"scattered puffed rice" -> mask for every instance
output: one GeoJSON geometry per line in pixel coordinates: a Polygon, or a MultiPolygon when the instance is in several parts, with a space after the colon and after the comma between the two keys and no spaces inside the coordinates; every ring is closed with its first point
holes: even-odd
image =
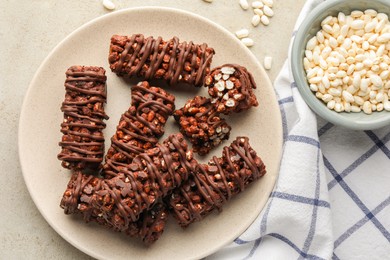
{"type": "Polygon", "coordinates": [[[261,17],[263,15],[264,15],[263,11],[260,9],[254,9],[253,12],[261,17]]]}
{"type": "Polygon", "coordinates": [[[247,10],[249,8],[249,4],[247,0],[240,0],[239,3],[241,7],[243,10],[247,10]]]}
{"type": "Polygon", "coordinates": [[[268,7],[273,7],[273,0],[262,0],[262,1],[264,4],[265,5],[270,6],[268,7]]]}
{"type": "Polygon", "coordinates": [[[105,8],[109,10],[114,10],[116,8],[114,3],[112,1],[108,0],[103,0],[102,3],[105,8]]]}
{"type": "Polygon", "coordinates": [[[237,38],[241,39],[249,36],[249,32],[248,30],[244,28],[244,29],[239,30],[235,32],[235,34],[237,37],[237,38]]]}
{"type": "Polygon", "coordinates": [[[246,37],[246,38],[241,39],[241,41],[245,46],[250,47],[254,45],[254,41],[250,38],[246,37]]]}
{"type": "Polygon", "coordinates": [[[260,16],[256,14],[256,15],[253,16],[251,22],[254,27],[258,26],[260,22],[260,16]]]}
{"type": "Polygon", "coordinates": [[[268,56],[267,55],[264,59],[264,67],[266,70],[270,70],[272,67],[272,59],[273,61],[272,57],[268,56]]]}
{"type": "Polygon", "coordinates": [[[303,63],[306,71],[306,76],[311,90],[315,93],[316,97],[326,103],[327,107],[337,112],[358,112],[362,111],[367,114],[371,114],[376,111],[390,111],[390,103],[389,99],[390,91],[390,24],[388,16],[382,13],[378,13],[374,10],[370,9],[363,11],[352,11],[350,16],[340,12],[337,17],[328,16],[321,23],[321,30],[307,42],[303,63]]]}
{"type": "Polygon", "coordinates": [[[263,10],[264,14],[268,16],[268,17],[272,17],[274,14],[273,10],[268,6],[266,4],[263,8],[263,10]]]}
{"type": "Polygon", "coordinates": [[[257,9],[263,8],[264,6],[264,4],[260,1],[256,1],[252,2],[252,8],[257,9]]]}
{"type": "Polygon", "coordinates": [[[269,25],[270,22],[269,19],[266,15],[262,15],[260,19],[262,23],[262,24],[267,25],[269,25]]]}
{"type": "MultiPolygon", "coordinates": [[[[270,21],[269,22],[269,18],[274,16],[274,12],[272,9],[273,4],[273,0],[260,0],[262,1],[256,0],[258,1],[252,1],[251,6],[255,15],[252,17],[251,22],[254,27],[257,27],[260,23],[260,22],[264,25],[269,25],[270,21]]],[[[244,10],[248,10],[249,6],[248,0],[239,0],[240,7],[244,10]]]]}

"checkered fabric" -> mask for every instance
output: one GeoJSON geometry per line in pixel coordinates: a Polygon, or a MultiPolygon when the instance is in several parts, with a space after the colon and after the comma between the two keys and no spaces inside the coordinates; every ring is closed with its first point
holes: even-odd
{"type": "MultiPolygon", "coordinates": [[[[354,131],[339,127],[316,117],[302,99],[293,81],[287,61],[274,84],[277,94],[283,122],[284,148],[278,181],[264,209],[252,225],[238,238],[232,243],[206,259],[390,259],[390,126],[374,131],[354,131]]],[[[317,0],[308,0],[305,5],[297,22],[296,29],[309,11],[323,1],[317,0]]]]}

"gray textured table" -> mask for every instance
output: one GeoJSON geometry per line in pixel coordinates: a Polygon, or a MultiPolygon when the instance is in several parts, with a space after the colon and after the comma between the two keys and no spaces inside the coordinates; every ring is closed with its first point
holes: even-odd
{"type": "MultiPolygon", "coordinates": [[[[0,180],[0,206],[1,210],[0,219],[0,259],[90,259],[88,257],[61,238],[48,224],[40,214],[30,197],[23,179],[19,163],[17,147],[17,136],[18,120],[23,99],[30,81],[38,67],[51,50],[66,36],[81,25],[108,12],[99,1],[88,0],[82,1],[21,1],[1,0],[0,5],[0,57],[0,114],[1,118],[0,149],[0,168],[2,172],[0,180]]],[[[252,27],[250,21],[253,14],[251,10],[243,11],[238,4],[238,0],[216,0],[211,4],[198,0],[166,0],[162,1],[152,0],[140,0],[124,1],[114,0],[117,6],[116,10],[132,7],[157,5],[178,8],[199,14],[223,26],[232,32],[242,28],[248,28],[256,44],[250,49],[262,63],[264,56],[272,56],[274,61],[272,69],[268,73],[273,82],[287,56],[288,46],[293,26],[301,8],[305,0],[275,0],[274,10],[275,14],[268,27],[260,26],[256,28],[252,27]]]]}

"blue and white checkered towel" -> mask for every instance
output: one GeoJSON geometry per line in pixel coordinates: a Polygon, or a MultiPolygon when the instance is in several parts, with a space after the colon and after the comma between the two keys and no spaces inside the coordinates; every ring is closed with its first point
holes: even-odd
{"type": "MultiPolygon", "coordinates": [[[[284,148],[278,181],[265,208],[248,230],[232,243],[206,259],[390,259],[390,126],[374,131],[354,131],[335,126],[315,116],[303,100],[296,87],[286,62],[274,84],[276,89],[283,121],[284,139],[284,148]]],[[[296,30],[311,9],[323,1],[319,0],[308,0],[305,5],[297,21],[296,30]]]]}

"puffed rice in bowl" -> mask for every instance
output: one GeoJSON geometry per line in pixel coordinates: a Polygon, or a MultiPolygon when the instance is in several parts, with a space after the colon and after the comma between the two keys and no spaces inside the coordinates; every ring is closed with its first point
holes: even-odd
{"type": "Polygon", "coordinates": [[[296,85],[303,98],[312,110],[326,120],[334,124],[357,130],[367,130],[390,126],[390,20],[390,2],[386,0],[353,0],[328,0],[314,8],[302,23],[295,36],[291,52],[291,68],[296,85]]]}

